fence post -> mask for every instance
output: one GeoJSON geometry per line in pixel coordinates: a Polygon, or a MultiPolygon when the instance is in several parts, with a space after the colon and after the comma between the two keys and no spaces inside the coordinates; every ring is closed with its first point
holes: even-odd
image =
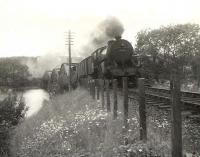
{"type": "Polygon", "coordinates": [[[88,78],[84,78],[83,80],[84,88],[90,88],[90,81],[92,81],[88,78]]]}
{"type": "Polygon", "coordinates": [[[138,79],[139,95],[139,109],[140,125],[140,140],[142,140],[146,141],[147,139],[146,121],[146,113],[145,98],[145,88],[144,84],[145,80],[144,78],[140,78],[138,79]]]}
{"type": "Polygon", "coordinates": [[[181,103],[180,98],[181,100],[180,84],[180,80],[178,75],[176,71],[175,73],[172,74],[171,83],[171,97],[172,117],[172,131],[171,129],[172,136],[171,134],[172,142],[172,157],[182,157],[182,127],[181,110],[181,103]]]}
{"type": "Polygon", "coordinates": [[[128,117],[128,78],[127,77],[123,77],[123,101],[124,115],[124,125],[126,130],[128,127],[128,121],[127,123],[128,117]]]}
{"type": "Polygon", "coordinates": [[[102,78],[100,83],[101,87],[101,98],[102,108],[103,110],[105,106],[104,95],[104,80],[102,78]]]}
{"type": "Polygon", "coordinates": [[[110,81],[108,80],[106,80],[106,91],[107,105],[107,112],[110,112],[111,108],[110,110],[110,90],[109,87],[110,89],[109,83],[110,85],[110,81]]]}
{"type": "Polygon", "coordinates": [[[95,99],[95,80],[92,80],[91,85],[92,90],[91,88],[92,91],[92,98],[95,99]]]}
{"type": "Polygon", "coordinates": [[[117,102],[118,104],[117,99],[117,79],[114,79],[112,85],[113,83],[113,97],[114,101],[113,106],[113,119],[116,119],[117,117],[118,106],[117,102]]]}
{"type": "Polygon", "coordinates": [[[96,82],[96,88],[97,100],[99,100],[99,87],[100,87],[99,83],[99,79],[97,79],[96,82]]]}
{"type": "Polygon", "coordinates": [[[91,80],[88,80],[88,86],[90,94],[91,97],[92,95],[92,89],[91,80]]]}

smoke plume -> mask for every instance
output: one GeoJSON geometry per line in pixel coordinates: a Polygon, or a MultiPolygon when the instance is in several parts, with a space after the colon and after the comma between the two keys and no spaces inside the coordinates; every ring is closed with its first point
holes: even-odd
{"type": "Polygon", "coordinates": [[[82,51],[83,49],[83,56],[88,56],[96,49],[102,46],[104,46],[106,45],[108,41],[113,39],[117,36],[122,36],[123,32],[124,32],[124,28],[121,22],[115,17],[108,17],[98,25],[96,29],[91,33],[90,38],[87,45],[83,46],[82,51]]]}
{"type": "Polygon", "coordinates": [[[68,58],[64,57],[65,59],[64,61],[63,57],[59,57],[59,56],[55,54],[56,55],[52,54],[47,54],[49,55],[40,56],[42,57],[37,57],[36,61],[31,60],[27,60],[24,64],[28,66],[30,74],[34,77],[42,77],[45,71],[48,70],[52,70],[54,68],[59,68],[62,63],[67,61],[67,59],[68,58]]]}
{"type": "MultiPolygon", "coordinates": [[[[26,65],[27,65],[29,69],[29,71],[32,76],[32,77],[41,78],[45,72],[45,71],[49,70],[53,70],[55,68],[60,68],[62,63],[64,63],[68,62],[68,57],[61,55],[63,54],[53,53],[48,53],[48,54],[43,56],[37,57],[36,61],[34,60],[27,60],[22,63],[26,65]]],[[[72,57],[72,61],[73,63],[77,63],[81,61],[82,58],[78,57],[72,57]]]]}
{"type": "MultiPolygon", "coordinates": [[[[108,41],[113,39],[117,36],[121,36],[123,34],[124,28],[121,22],[115,17],[107,17],[106,19],[99,23],[92,33],[90,35],[87,44],[78,51],[82,52],[81,57],[87,57],[98,48],[99,48],[106,45],[108,41]]],[[[42,77],[45,71],[47,70],[51,70],[54,68],[60,68],[61,64],[64,63],[68,62],[68,61],[67,57],[63,57],[63,54],[60,54],[56,52],[51,52],[53,53],[48,53],[47,55],[40,57],[38,57],[36,61],[30,60],[25,61],[24,64],[28,66],[29,67],[29,71],[32,75],[34,77],[42,77]]],[[[77,63],[81,61],[83,59],[79,57],[73,57],[73,62],[77,63]]]]}
{"type": "Polygon", "coordinates": [[[109,17],[106,19],[101,23],[100,23],[99,27],[103,30],[104,33],[105,31],[106,36],[111,37],[109,38],[113,38],[117,36],[121,36],[123,34],[124,30],[124,28],[122,24],[117,18],[113,17],[109,17]]]}

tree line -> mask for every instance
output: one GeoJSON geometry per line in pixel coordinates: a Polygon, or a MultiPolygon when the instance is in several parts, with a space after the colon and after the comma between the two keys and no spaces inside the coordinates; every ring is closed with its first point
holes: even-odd
{"type": "Polygon", "coordinates": [[[135,51],[142,56],[142,61],[144,65],[142,69],[143,73],[156,80],[163,79],[170,79],[170,74],[174,71],[178,72],[182,79],[183,80],[195,80],[200,87],[200,26],[197,24],[179,24],[177,25],[172,25],[164,27],[160,27],[159,29],[152,29],[154,30],[149,29],[141,31],[137,35],[135,51]]]}
{"type": "MultiPolygon", "coordinates": [[[[40,80],[36,78],[30,74],[28,66],[22,63],[20,57],[11,57],[9,58],[0,58],[0,86],[4,86],[13,88],[17,88],[27,86],[36,85],[38,84],[40,80]]],[[[27,57],[23,57],[23,59],[25,58],[30,59],[27,57]]]]}

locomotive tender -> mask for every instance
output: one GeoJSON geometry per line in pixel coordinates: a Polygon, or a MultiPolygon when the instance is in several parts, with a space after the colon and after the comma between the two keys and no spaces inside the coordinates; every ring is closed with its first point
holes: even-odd
{"type": "MultiPolygon", "coordinates": [[[[108,41],[107,45],[99,48],[94,51],[91,55],[84,59],[79,63],[76,64],[72,64],[71,73],[71,81],[72,87],[76,88],[79,81],[80,83],[89,79],[96,79],[100,78],[105,79],[118,79],[120,85],[121,79],[121,78],[125,76],[129,78],[129,82],[133,85],[135,86],[136,84],[136,80],[140,75],[139,69],[140,65],[139,64],[138,57],[134,52],[133,48],[130,42],[124,39],[120,39],[122,38],[117,36],[115,40],[108,41]]],[[[57,73],[56,74],[55,80],[53,76],[51,78],[51,83],[54,84],[57,80],[57,84],[59,84],[60,88],[61,89],[68,89],[69,79],[69,77],[67,72],[68,66],[67,68],[68,63],[63,63],[61,66],[60,70],[56,69],[53,70],[52,75],[57,73]]]]}

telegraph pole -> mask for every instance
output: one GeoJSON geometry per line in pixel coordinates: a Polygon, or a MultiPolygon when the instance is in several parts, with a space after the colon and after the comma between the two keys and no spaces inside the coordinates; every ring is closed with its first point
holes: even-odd
{"type": "Polygon", "coordinates": [[[71,91],[71,86],[72,88],[71,83],[71,61],[72,63],[71,54],[71,45],[74,45],[72,44],[73,40],[72,42],[73,37],[72,39],[72,34],[70,30],[69,29],[68,34],[66,40],[66,44],[64,45],[68,45],[68,56],[69,70],[69,91],[71,91]]]}

